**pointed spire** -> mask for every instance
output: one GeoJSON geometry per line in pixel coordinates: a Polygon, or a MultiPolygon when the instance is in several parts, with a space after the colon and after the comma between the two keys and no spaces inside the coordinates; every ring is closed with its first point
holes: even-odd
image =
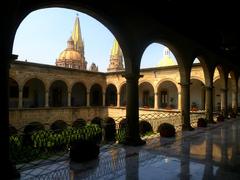
{"type": "Polygon", "coordinates": [[[78,51],[82,52],[84,49],[84,47],[81,34],[80,23],[79,18],[77,13],[77,16],[75,20],[74,26],[72,34],[72,38],[74,42],[74,48],[78,51]]]}
{"type": "Polygon", "coordinates": [[[123,63],[123,58],[122,51],[116,39],[115,38],[113,45],[112,50],[111,48],[110,62],[109,66],[107,70],[109,72],[117,71],[122,70],[124,70],[123,63]]]}
{"type": "Polygon", "coordinates": [[[111,56],[120,56],[121,54],[121,50],[119,45],[116,39],[115,38],[114,42],[111,52],[111,56]]]}

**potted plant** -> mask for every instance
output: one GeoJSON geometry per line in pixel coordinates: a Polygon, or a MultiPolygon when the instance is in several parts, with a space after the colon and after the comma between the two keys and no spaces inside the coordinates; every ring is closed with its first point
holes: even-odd
{"type": "Polygon", "coordinates": [[[199,118],[197,122],[197,127],[207,127],[207,123],[206,119],[202,118],[199,118]]]}
{"type": "Polygon", "coordinates": [[[175,127],[171,124],[167,123],[162,123],[158,128],[158,132],[160,133],[161,137],[174,137],[176,133],[175,127]]]}

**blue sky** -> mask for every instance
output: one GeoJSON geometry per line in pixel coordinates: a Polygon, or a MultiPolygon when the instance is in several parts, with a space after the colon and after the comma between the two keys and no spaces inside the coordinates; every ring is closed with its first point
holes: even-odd
{"type": "MultiPolygon", "coordinates": [[[[114,41],[114,37],[110,31],[103,25],[92,17],[80,12],[74,10],[59,8],[49,8],[35,11],[28,15],[23,21],[19,27],[16,34],[13,49],[13,54],[18,54],[18,59],[23,61],[27,59],[28,62],[33,62],[45,64],[55,65],[55,61],[61,52],[66,48],[68,40],[71,34],[76,16],[77,12],[79,17],[82,35],[85,47],[85,57],[89,67],[92,62],[96,63],[99,67],[99,71],[106,72],[109,62],[110,52],[114,41]]],[[[153,43],[144,52],[141,63],[141,68],[152,67],[156,66],[162,58],[163,50],[164,45],[153,43]]]]}

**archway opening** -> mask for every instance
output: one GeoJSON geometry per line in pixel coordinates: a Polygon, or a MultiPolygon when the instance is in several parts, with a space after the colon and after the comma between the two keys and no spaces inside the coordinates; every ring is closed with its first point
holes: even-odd
{"type": "Polygon", "coordinates": [[[117,104],[117,89],[115,85],[111,84],[110,83],[107,87],[106,91],[106,95],[105,102],[106,100],[105,105],[108,106],[116,106],[117,104]]]}
{"type": "Polygon", "coordinates": [[[67,102],[68,96],[67,87],[66,83],[60,80],[56,80],[58,81],[54,81],[51,85],[50,88],[49,101],[49,105],[52,107],[62,107],[67,106],[67,102]]]}
{"type": "Polygon", "coordinates": [[[120,106],[126,106],[126,84],[123,84],[120,89],[120,106]]]}
{"type": "Polygon", "coordinates": [[[18,83],[16,82],[17,81],[11,78],[9,78],[9,108],[14,108],[18,107],[19,101],[19,90],[18,83]]]}
{"type": "Polygon", "coordinates": [[[34,78],[29,80],[25,83],[25,84],[23,88],[23,107],[28,108],[44,107],[45,103],[45,87],[42,81],[36,78],[34,78]]]}
{"type": "Polygon", "coordinates": [[[93,106],[102,106],[103,104],[103,100],[102,89],[100,85],[99,84],[95,84],[91,87],[90,92],[90,105],[93,106]]]}
{"type": "Polygon", "coordinates": [[[148,108],[154,108],[154,89],[152,85],[148,82],[144,82],[139,85],[139,107],[148,108]]]}
{"type": "Polygon", "coordinates": [[[220,72],[219,73],[220,67],[216,67],[214,71],[213,82],[213,110],[217,112],[220,112],[221,111],[223,94],[224,83],[223,78],[220,72]]]}
{"type": "Polygon", "coordinates": [[[204,110],[205,108],[205,90],[203,82],[197,79],[191,79],[190,82],[191,82],[190,89],[190,110],[193,111],[204,110]]]}
{"type": "Polygon", "coordinates": [[[160,109],[178,109],[178,90],[176,84],[171,81],[167,80],[162,82],[161,82],[158,87],[158,105],[160,109]]]}
{"type": "Polygon", "coordinates": [[[87,100],[86,101],[87,97],[87,91],[85,85],[82,83],[77,83],[73,85],[71,95],[71,106],[77,107],[82,106],[86,106],[87,100]]]}

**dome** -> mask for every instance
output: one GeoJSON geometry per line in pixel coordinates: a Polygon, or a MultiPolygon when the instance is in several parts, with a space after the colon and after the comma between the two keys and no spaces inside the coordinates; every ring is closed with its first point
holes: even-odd
{"type": "Polygon", "coordinates": [[[174,59],[171,58],[166,56],[159,62],[158,66],[160,67],[167,66],[172,66],[177,64],[172,60],[174,59]]]}
{"type": "Polygon", "coordinates": [[[65,49],[64,51],[60,53],[58,60],[79,60],[77,61],[81,60],[81,54],[79,52],[72,49],[65,49]]]}
{"type": "Polygon", "coordinates": [[[166,46],[164,49],[163,55],[163,59],[159,62],[158,67],[169,66],[177,65],[175,61],[174,63],[174,61],[170,56],[170,51],[166,46]]]}

